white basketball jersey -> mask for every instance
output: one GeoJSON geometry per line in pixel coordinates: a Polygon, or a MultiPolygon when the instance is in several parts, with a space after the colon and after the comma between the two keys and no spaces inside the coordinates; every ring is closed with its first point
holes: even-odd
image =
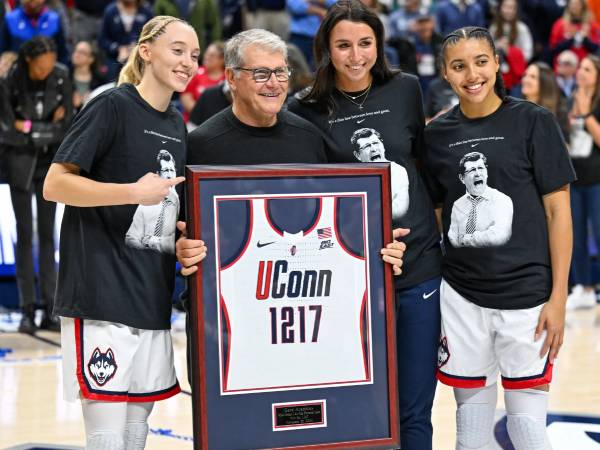
{"type": "MultiPolygon", "coordinates": [[[[220,328],[228,330],[228,342],[224,343],[219,332],[221,355],[221,394],[235,394],[260,391],[340,386],[355,384],[372,383],[370,321],[366,259],[352,253],[343,246],[335,225],[335,197],[331,195],[318,196],[320,209],[317,219],[310,229],[294,234],[279,231],[271,223],[264,198],[250,200],[251,208],[248,238],[244,249],[233,262],[219,270],[220,316],[225,319],[220,328]]],[[[363,241],[366,247],[366,235],[363,241]]]]}

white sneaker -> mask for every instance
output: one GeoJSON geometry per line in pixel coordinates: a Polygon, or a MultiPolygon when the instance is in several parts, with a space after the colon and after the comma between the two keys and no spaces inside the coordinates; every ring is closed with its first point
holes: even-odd
{"type": "Polygon", "coordinates": [[[579,284],[573,287],[571,293],[567,296],[566,309],[569,310],[573,310],[579,308],[580,299],[583,293],[583,286],[579,284]]]}
{"type": "Polygon", "coordinates": [[[580,298],[579,308],[591,308],[595,307],[596,303],[596,295],[594,290],[593,289],[591,290],[584,290],[580,298]]]}
{"type": "Polygon", "coordinates": [[[573,287],[571,294],[570,294],[567,299],[566,309],[569,310],[591,308],[595,306],[596,302],[596,296],[594,290],[585,290],[582,285],[577,285],[573,287]]]}

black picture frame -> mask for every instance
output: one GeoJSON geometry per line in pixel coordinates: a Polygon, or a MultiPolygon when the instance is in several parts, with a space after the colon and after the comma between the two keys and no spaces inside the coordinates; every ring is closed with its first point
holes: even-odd
{"type": "Polygon", "coordinates": [[[190,304],[194,449],[332,449],[349,448],[394,449],[400,446],[392,271],[379,257],[379,250],[392,240],[389,163],[308,165],[284,164],[254,166],[188,166],[186,170],[189,238],[205,240],[208,252],[197,273],[189,278],[190,304]],[[317,284],[311,284],[317,270],[292,270],[312,264],[295,260],[296,245],[290,245],[290,236],[297,236],[299,251],[313,254],[320,267],[317,284]],[[253,232],[264,230],[286,237],[254,241],[253,232]],[[362,365],[354,364],[360,347],[362,365]],[[332,294],[324,283],[332,279],[332,294]],[[263,245],[270,256],[260,257],[263,245]],[[261,226],[264,217],[270,226],[261,226]]]}

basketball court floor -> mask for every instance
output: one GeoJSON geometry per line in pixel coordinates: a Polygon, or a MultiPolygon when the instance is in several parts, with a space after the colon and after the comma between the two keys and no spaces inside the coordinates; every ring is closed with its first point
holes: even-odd
{"type": "MultiPolygon", "coordinates": [[[[0,449],[79,449],[84,447],[84,430],[79,403],[66,403],[62,399],[59,337],[58,333],[40,332],[33,337],[16,333],[19,315],[0,313],[0,449]]],[[[593,309],[568,312],[565,342],[555,368],[550,400],[548,430],[554,450],[600,450],[600,304],[593,309]]],[[[176,352],[176,366],[183,392],[168,400],[157,403],[149,420],[150,430],[146,449],[192,449],[192,417],[191,400],[186,376],[184,319],[182,315],[174,314],[173,339],[176,352]]],[[[433,413],[435,450],[453,450],[455,435],[454,400],[450,388],[439,384],[433,413]]],[[[502,394],[499,399],[494,435],[496,450],[514,450],[508,440],[503,412],[502,394]]]]}

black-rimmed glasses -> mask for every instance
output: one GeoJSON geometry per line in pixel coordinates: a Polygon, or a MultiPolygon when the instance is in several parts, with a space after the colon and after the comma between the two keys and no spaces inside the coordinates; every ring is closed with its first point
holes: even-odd
{"type": "Polygon", "coordinates": [[[277,81],[283,82],[288,81],[291,74],[291,70],[286,67],[279,67],[274,69],[262,68],[253,68],[235,67],[234,70],[239,70],[251,72],[254,81],[260,83],[266,82],[270,79],[272,74],[274,74],[277,81]]]}

